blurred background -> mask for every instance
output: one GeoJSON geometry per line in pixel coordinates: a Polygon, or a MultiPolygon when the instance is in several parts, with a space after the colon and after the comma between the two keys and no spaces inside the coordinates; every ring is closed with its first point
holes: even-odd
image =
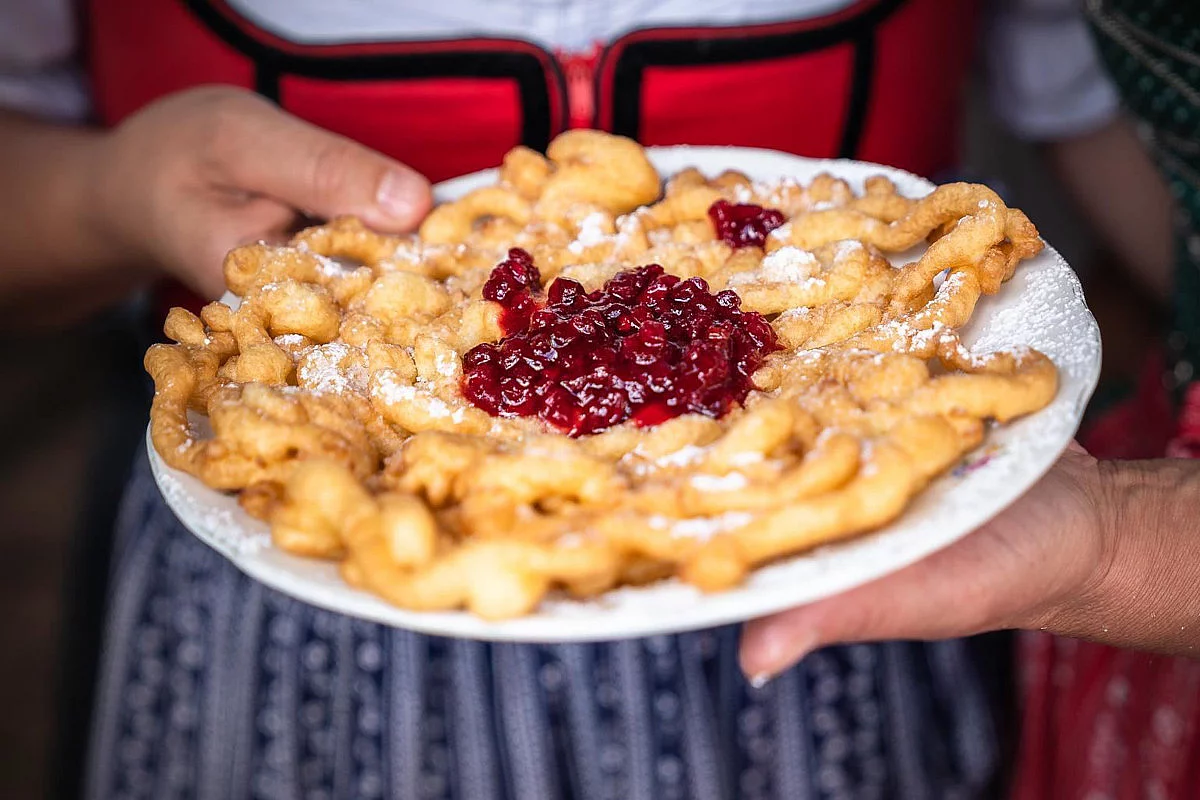
{"type": "MultiPolygon", "coordinates": [[[[123,464],[96,463],[95,453],[105,441],[119,441],[121,431],[143,427],[146,419],[140,366],[144,345],[119,313],[69,331],[31,331],[17,338],[8,337],[0,351],[0,442],[0,516],[6,529],[0,543],[0,650],[0,798],[43,797],[49,783],[54,742],[71,747],[85,732],[71,729],[73,716],[57,731],[59,707],[85,703],[100,595],[94,576],[107,554],[106,528],[115,508],[91,501],[121,483],[123,464]]],[[[1119,270],[1119,260],[1094,234],[1056,178],[1052,160],[1046,152],[1007,137],[983,100],[971,104],[964,144],[966,177],[991,183],[1013,204],[1025,210],[1049,241],[1063,253],[1084,280],[1088,299],[1102,327],[1105,347],[1104,386],[1096,402],[1103,405],[1107,391],[1132,382],[1155,335],[1156,305],[1119,270]]],[[[983,99],[985,93],[976,86],[971,96],[983,99]]],[[[126,432],[125,441],[140,441],[126,432]]]]}

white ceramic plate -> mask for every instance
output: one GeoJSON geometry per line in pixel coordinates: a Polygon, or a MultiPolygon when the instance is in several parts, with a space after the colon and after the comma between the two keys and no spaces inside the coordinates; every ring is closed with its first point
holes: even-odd
{"type": "MultiPolygon", "coordinates": [[[[333,564],[291,556],[271,545],[265,525],[245,515],[232,497],[209,489],[189,476],[166,467],[150,446],[151,466],[163,496],[184,525],[254,579],[311,604],[388,625],[444,636],[511,641],[580,641],[625,638],[696,629],[750,619],[840,592],[904,567],[970,533],[1013,502],[1045,473],[1073,437],[1098,377],[1101,353],[1098,326],[1087,308],[1075,273],[1051,247],[1021,265],[1014,279],[995,297],[982,299],[963,337],[978,353],[1024,344],[1046,353],[1060,369],[1061,386],[1055,401],[1037,414],[990,432],[984,445],[920,495],[902,517],[881,531],[852,541],[830,545],[756,571],[742,587],[707,596],[675,580],[647,587],[620,589],[588,601],[551,597],[531,616],[497,623],[484,621],[464,612],[418,613],[399,609],[343,583],[333,564]]],[[[860,189],[864,178],[881,172],[890,176],[907,196],[920,196],[931,190],[931,183],[901,171],[861,162],[812,160],[770,151],[735,148],[652,148],[649,155],[664,175],[692,165],[712,175],[732,167],[759,181],[791,176],[805,183],[822,170],[831,172],[860,189]]],[[[437,187],[438,199],[450,199],[495,179],[493,169],[445,182],[437,187]]]]}

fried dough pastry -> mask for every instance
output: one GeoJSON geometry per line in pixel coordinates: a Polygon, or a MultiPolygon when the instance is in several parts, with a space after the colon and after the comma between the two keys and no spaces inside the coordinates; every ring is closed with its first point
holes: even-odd
{"type": "MultiPolygon", "coordinates": [[[[957,336],[982,296],[995,293],[1042,244],[1032,223],[985,186],[950,183],[920,198],[904,197],[884,176],[868,179],[861,194],[833,176],[760,185],[733,171],[711,179],[691,168],[662,181],[639,145],[596,131],[572,131],[552,142],[545,155],[517,147],[505,157],[496,182],[436,208],[413,237],[380,235],[347,218],[303,231],[285,246],[247,245],[229,253],[223,269],[237,304],[212,303],[196,315],[174,308],[163,329],[174,344],[152,346],[144,362],[156,385],[150,436],[162,460],[219,490],[237,493],[245,511],[269,523],[276,546],[301,556],[336,560],[346,581],[409,610],[459,609],[495,620],[531,613],[552,590],[584,597],[673,575],[708,592],[728,589],[761,564],[886,526],[928,484],[983,441],[987,422],[1004,423],[1046,406],[1058,390],[1056,367],[1035,350],[972,355],[957,336]],[[562,308],[589,293],[626,291],[618,276],[648,264],[662,265],[645,294],[688,283],[690,294],[736,308],[750,327],[771,325],[759,356],[704,367],[714,374],[747,369],[737,401],[567,431],[529,413],[493,415],[466,389],[481,343],[500,342],[516,323],[548,312],[538,273],[562,308]],[[927,249],[897,268],[887,258],[924,243],[927,249]],[[212,433],[198,434],[197,416],[207,417],[212,433]]],[[[568,356],[553,337],[529,338],[543,365],[568,356]]],[[[634,314],[629,322],[568,318],[570,325],[646,327],[657,323],[634,314]]],[[[732,335],[705,308],[707,337],[732,335]]],[[[516,360],[501,369],[518,376],[531,368],[516,360]]],[[[550,393],[569,389],[542,375],[550,393]]]]}

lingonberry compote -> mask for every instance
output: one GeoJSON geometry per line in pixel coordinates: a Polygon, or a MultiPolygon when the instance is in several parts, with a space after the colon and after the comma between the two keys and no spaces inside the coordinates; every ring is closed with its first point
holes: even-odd
{"type": "Polygon", "coordinates": [[[786,221],[782,212],[752,204],[734,204],[722,199],[715,202],[710,206],[708,213],[719,238],[734,248],[740,248],[752,246],[764,247],[767,235],[786,221]]]}
{"type": "Polygon", "coordinates": [[[506,333],[523,329],[528,325],[529,319],[536,307],[533,294],[541,289],[540,274],[528,252],[519,248],[511,248],[508,253],[507,258],[494,268],[481,291],[484,298],[499,303],[504,310],[501,317],[501,326],[506,333]]]}
{"type": "Polygon", "coordinates": [[[505,304],[505,337],[498,342],[478,344],[464,355],[463,392],[473,404],[496,416],[537,416],[572,437],[594,433],[631,419],[646,427],[689,412],[719,417],[744,400],[751,387],[750,377],[767,355],[778,348],[774,330],[760,314],[740,310],[741,299],[731,290],[713,294],[701,278],[679,279],[653,264],[617,274],[599,290],[589,293],[576,281],[561,277],[552,282],[543,299],[533,295],[537,272],[529,259],[514,252],[492,272],[484,296],[505,304]]]}

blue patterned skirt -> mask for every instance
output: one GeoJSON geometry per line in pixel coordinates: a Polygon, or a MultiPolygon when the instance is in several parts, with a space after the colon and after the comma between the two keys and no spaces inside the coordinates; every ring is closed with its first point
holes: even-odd
{"type": "Polygon", "coordinates": [[[750,688],[736,668],[737,628],[612,643],[556,645],[491,644],[416,635],[313,608],[253,582],[181,527],[159,496],[143,456],[126,493],[120,517],[89,757],[87,798],[306,798],[377,798],[483,800],[570,798],[594,800],[759,799],[975,798],[991,795],[1003,762],[995,699],[971,642],[861,644],[824,649],[761,689],[750,688]]]}

